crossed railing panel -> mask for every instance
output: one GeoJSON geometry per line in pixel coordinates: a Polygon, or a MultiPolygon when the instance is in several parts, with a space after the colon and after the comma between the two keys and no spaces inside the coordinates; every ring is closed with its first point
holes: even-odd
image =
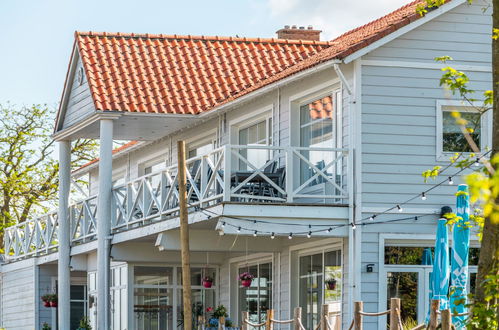
{"type": "Polygon", "coordinates": [[[56,212],[53,212],[37,218],[6,228],[4,234],[4,251],[7,260],[16,260],[23,257],[35,255],[43,253],[48,253],[56,249],[58,244],[57,238],[58,216],[56,212]]]}
{"type": "MultiPolygon", "coordinates": [[[[259,145],[227,145],[200,156],[186,160],[187,196],[189,207],[194,210],[216,204],[224,201],[282,203],[339,203],[346,204],[348,200],[347,177],[350,160],[347,149],[327,148],[287,147],[259,145]]],[[[111,231],[115,233],[138,227],[177,216],[179,209],[178,169],[176,164],[163,170],[140,177],[112,190],[111,215],[111,231]]],[[[16,260],[30,256],[49,253],[57,249],[58,220],[56,211],[37,218],[5,229],[4,243],[6,260],[16,260]]],[[[81,244],[95,239],[97,231],[97,204],[98,196],[92,196],[69,206],[70,236],[72,245],[81,244]]]]}

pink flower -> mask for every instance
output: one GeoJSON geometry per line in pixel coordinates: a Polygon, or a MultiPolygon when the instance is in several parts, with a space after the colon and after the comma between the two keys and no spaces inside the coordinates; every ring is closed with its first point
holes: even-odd
{"type": "Polygon", "coordinates": [[[211,307],[207,307],[206,310],[206,312],[212,312],[213,310],[213,308],[211,307]]]}

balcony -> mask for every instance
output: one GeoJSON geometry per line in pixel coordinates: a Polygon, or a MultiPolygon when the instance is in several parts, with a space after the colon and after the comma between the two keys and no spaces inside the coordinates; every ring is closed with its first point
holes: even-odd
{"type": "MultiPolygon", "coordinates": [[[[190,213],[221,203],[316,204],[343,205],[348,204],[349,196],[347,181],[350,158],[348,149],[265,146],[261,145],[244,146],[236,145],[227,145],[200,156],[187,160],[187,196],[190,213]]],[[[177,164],[160,171],[140,177],[121,186],[114,187],[112,193],[112,207],[111,230],[113,234],[177,217],[179,212],[178,197],[177,164]]],[[[5,229],[5,257],[7,261],[14,261],[31,256],[48,254],[57,250],[58,215],[56,211],[5,229]]],[[[97,196],[92,196],[71,205],[69,211],[71,234],[71,245],[74,246],[95,240],[97,227],[97,196]]]]}

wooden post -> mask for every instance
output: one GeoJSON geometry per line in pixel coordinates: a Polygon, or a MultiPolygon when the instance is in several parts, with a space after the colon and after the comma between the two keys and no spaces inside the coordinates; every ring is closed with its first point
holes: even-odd
{"type": "Polygon", "coordinates": [[[267,316],[265,326],[265,330],[273,330],[273,324],[272,319],[274,314],[274,310],[272,309],[268,309],[267,312],[267,316]]]}
{"type": "Polygon", "coordinates": [[[390,330],[402,330],[399,325],[399,320],[401,303],[399,298],[391,298],[390,301],[390,330]]]}
{"type": "Polygon", "coordinates": [[[363,317],[361,313],[363,310],[363,302],[361,301],[356,301],[358,302],[354,302],[354,330],[362,330],[363,328],[363,323],[362,325],[363,319],[363,317]]]}
{"type": "Polygon", "coordinates": [[[320,322],[321,326],[320,327],[321,330],[328,330],[328,323],[327,325],[329,314],[329,304],[323,304],[322,307],[322,312],[320,322]]]}
{"type": "Polygon", "coordinates": [[[242,319],[241,320],[241,330],[248,330],[248,326],[245,321],[246,320],[249,318],[249,313],[247,311],[243,311],[241,314],[242,319]]]}
{"type": "Polygon", "coordinates": [[[185,141],[178,141],[178,171],[177,175],[178,177],[179,197],[180,219],[181,256],[182,262],[182,277],[183,299],[183,307],[184,329],[192,329],[192,315],[191,292],[191,282],[190,263],[189,242],[188,214],[187,201],[186,176],[185,151],[185,141]]]}
{"type": "Polygon", "coordinates": [[[202,330],[204,329],[203,324],[204,326],[204,316],[200,315],[199,314],[197,318],[198,324],[197,328],[198,330],[202,330]]]}
{"type": "Polygon", "coordinates": [[[437,312],[439,309],[439,300],[431,300],[430,313],[430,317],[429,328],[430,330],[434,330],[437,328],[438,320],[438,316],[437,312]]]}
{"type": "Polygon", "coordinates": [[[444,330],[451,330],[452,328],[452,318],[450,309],[446,309],[441,311],[441,329],[444,330]]]}
{"type": "Polygon", "coordinates": [[[294,323],[294,330],[301,330],[300,322],[298,321],[301,321],[302,308],[300,307],[296,307],[294,310],[294,317],[293,315],[294,323]]]}
{"type": "Polygon", "coordinates": [[[225,317],[221,316],[223,317],[219,317],[218,324],[218,330],[224,330],[225,328],[225,317]]]}

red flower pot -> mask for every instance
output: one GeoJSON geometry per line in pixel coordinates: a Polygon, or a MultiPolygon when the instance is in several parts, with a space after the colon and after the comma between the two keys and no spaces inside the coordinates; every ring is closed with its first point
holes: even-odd
{"type": "Polygon", "coordinates": [[[203,288],[211,288],[213,284],[213,282],[211,281],[206,281],[206,280],[202,282],[203,286],[205,287],[203,288]]]}
{"type": "Polygon", "coordinates": [[[338,282],[334,281],[332,282],[327,282],[326,284],[327,290],[335,290],[336,288],[336,283],[338,282]]]}
{"type": "Polygon", "coordinates": [[[57,302],[53,301],[51,302],[50,303],[50,307],[58,308],[57,307],[57,302]]]}
{"type": "Polygon", "coordinates": [[[43,301],[44,308],[45,307],[51,307],[50,302],[48,301],[43,301]]]}
{"type": "Polygon", "coordinates": [[[250,287],[252,282],[252,280],[241,280],[241,283],[243,287],[250,287]]]}

